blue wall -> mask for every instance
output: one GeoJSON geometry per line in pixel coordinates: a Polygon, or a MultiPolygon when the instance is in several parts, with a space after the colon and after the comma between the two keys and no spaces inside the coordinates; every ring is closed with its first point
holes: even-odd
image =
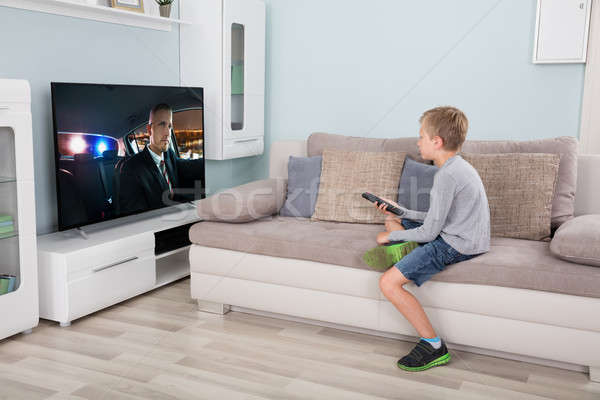
{"type": "MultiPolygon", "coordinates": [[[[314,130],[373,137],[417,136],[419,117],[423,111],[437,105],[450,104],[463,108],[470,120],[469,137],[479,139],[532,139],[565,135],[578,136],[584,73],[584,65],[533,65],[531,59],[535,20],[536,0],[434,0],[420,1],[394,0],[352,1],[344,0],[267,0],[266,120],[265,129],[266,155],[273,140],[304,139],[314,130]]],[[[54,81],[99,82],[168,85],[179,85],[179,31],[164,32],[0,7],[0,33],[5,40],[0,61],[0,77],[29,79],[32,86],[37,218],[39,233],[53,231],[56,226],[51,111],[49,82],[54,81]]],[[[207,190],[211,192],[267,176],[267,155],[228,161],[207,161],[207,190]]]]}
{"type": "Polygon", "coordinates": [[[535,22],[536,0],[430,0],[424,1],[390,0],[357,1],[337,0],[268,0],[267,128],[270,140],[305,138],[313,130],[374,137],[418,136],[418,118],[424,110],[439,105],[455,105],[465,111],[471,122],[469,137],[479,139],[532,139],[565,135],[578,136],[584,72],[583,64],[557,65],[535,65],[531,63],[535,22]]]}

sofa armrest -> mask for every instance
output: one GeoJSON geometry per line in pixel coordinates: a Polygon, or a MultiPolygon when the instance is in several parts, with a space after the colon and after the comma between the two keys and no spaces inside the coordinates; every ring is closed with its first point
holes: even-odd
{"type": "Polygon", "coordinates": [[[550,251],[559,258],[575,263],[596,266],[600,266],[600,214],[591,214],[576,217],[562,224],[555,233],[550,245],[550,251]]]}
{"type": "Polygon", "coordinates": [[[278,213],[280,209],[284,204],[287,192],[287,179],[274,178],[255,181],[228,189],[196,202],[197,212],[200,217],[205,220],[238,223],[251,221],[278,213]]]}
{"type": "Polygon", "coordinates": [[[577,183],[575,197],[575,215],[600,214],[600,202],[597,200],[600,199],[600,188],[598,185],[598,177],[600,174],[600,154],[581,154],[578,156],[577,183]]]}

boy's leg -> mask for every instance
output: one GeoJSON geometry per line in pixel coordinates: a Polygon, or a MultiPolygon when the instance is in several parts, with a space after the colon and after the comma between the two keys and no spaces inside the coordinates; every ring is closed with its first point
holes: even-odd
{"type": "MultiPolygon", "coordinates": [[[[367,251],[363,256],[365,263],[375,270],[381,272],[387,271],[391,266],[399,261],[418,246],[418,243],[410,241],[406,242],[401,241],[399,242],[391,242],[387,244],[380,245],[367,251]]],[[[386,231],[389,232],[400,230],[411,229],[422,225],[422,223],[406,219],[392,218],[388,216],[385,223],[386,231]]]]}
{"type": "Polygon", "coordinates": [[[390,242],[383,245],[379,245],[369,250],[363,254],[363,261],[370,267],[376,271],[381,272],[385,272],[391,267],[412,251],[419,246],[417,242],[390,242]]]}
{"type": "Polygon", "coordinates": [[[387,232],[399,231],[400,230],[405,230],[405,228],[401,222],[402,222],[402,220],[396,217],[387,216],[386,220],[385,221],[385,227],[387,232]]]}
{"type": "Polygon", "coordinates": [[[381,277],[380,286],[383,293],[405,317],[413,326],[421,336],[421,339],[410,353],[400,359],[397,364],[399,368],[409,371],[420,371],[449,362],[451,357],[443,340],[436,336],[435,332],[424,310],[416,298],[409,292],[404,289],[403,285],[412,280],[418,287],[435,274],[443,270],[445,266],[456,261],[455,255],[450,251],[450,247],[439,237],[433,241],[420,246],[403,258],[381,277]]]}
{"type": "Polygon", "coordinates": [[[404,218],[405,219],[401,219],[397,217],[393,217],[387,216],[393,223],[389,223],[386,219],[386,230],[389,232],[396,230],[402,230],[413,229],[418,227],[422,225],[422,223],[404,218]]]}
{"type": "Polygon", "coordinates": [[[410,281],[397,268],[392,267],[383,274],[380,279],[380,287],[383,293],[386,297],[404,316],[411,324],[422,338],[433,338],[437,336],[423,308],[415,297],[411,293],[404,289],[403,285],[410,281]]]}

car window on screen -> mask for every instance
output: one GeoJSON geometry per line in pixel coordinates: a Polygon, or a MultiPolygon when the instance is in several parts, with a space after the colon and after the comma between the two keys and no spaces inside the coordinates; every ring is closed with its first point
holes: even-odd
{"type": "Polygon", "coordinates": [[[185,159],[196,159],[203,158],[203,109],[187,109],[174,112],[173,117],[173,130],[177,147],[179,152],[180,158],[185,159]]]}
{"type": "Polygon", "coordinates": [[[127,135],[127,139],[130,148],[132,152],[132,155],[143,151],[146,146],[149,142],[149,135],[145,129],[138,128],[134,132],[127,135]]]}
{"type": "Polygon", "coordinates": [[[148,133],[145,129],[143,130],[138,130],[134,133],[135,139],[136,145],[137,143],[138,152],[143,151],[148,143],[150,138],[148,133]]]}
{"type": "Polygon", "coordinates": [[[137,154],[139,151],[139,147],[138,149],[137,143],[135,139],[135,134],[131,133],[132,134],[127,135],[126,139],[129,146],[128,146],[131,150],[132,154],[130,155],[137,154]]]}

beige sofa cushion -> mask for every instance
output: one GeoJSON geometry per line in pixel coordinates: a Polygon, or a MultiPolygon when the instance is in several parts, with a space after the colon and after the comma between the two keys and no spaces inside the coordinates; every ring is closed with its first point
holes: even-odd
{"type": "Polygon", "coordinates": [[[218,221],[234,223],[239,223],[246,222],[273,215],[277,213],[284,204],[287,190],[287,180],[271,178],[252,182],[231,188],[201,200],[196,201],[197,213],[202,219],[209,221],[218,221]]]}
{"type": "MultiPolygon", "coordinates": [[[[578,143],[576,137],[561,137],[528,141],[512,141],[468,140],[463,144],[462,151],[469,153],[550,153],[560,155],[559,177],[553,199],[551,221],[552,227],[556,227],[574,216],[575,193],[577,180],[577,153],[578,143]]],[[[406,152],[418,161],[424,161],[419,155],[416,143],[418,139],[416,132],[414,137],[395,138],[391,139],[355,137],[323,133],[314,133],[307,139],[307,151],[309,156],[321,155],[324,149],[334,149],[354,151],[401,151],[406,152]]]]}
{"type": "Polygon", "coordinates": [[[596,266],[600,266],[600,215],[582,215],[568,221],[563,224],[556,232],[550,245],[550,249],[552,253],[561,258],[572,262],[596,266]]]}
{"type": "Polygon", "coordinates": [[[580,296],[600,298],[600,268],[577,264],[562,260],[554,256],[550,251],[548,242],[508,238],[492,238],[490,251],[467,261],[450,266],[439,274],[433,276],[432,280],[461,283],[479,284],[537,290],[580,296]]]}
{"type": "Polygon", "coordinates": [[[367,223],[384,223],[385,217],[372,204],[360,196],[364,192],[370,192],[379,196],[396,201],[398,194],[398,186],[406,154],[402,152],[363,152],[332,150],[324,150],[322,154],[322,163],[319,190],[312,219],[342,222],[367,223]]]}
{"type": "MultiPolygon", "coordinates": [[[[362,254],[375,245],[375,235],[383,229],[381,225],[340,223],[279,216],[241,224],[226,224],[215,222],[201,222],[193,225],[190,231],[190,240],[199,245],[278,257],[301,259],[373,271],[363,263],[362,254]]],[[[600,268],[568,262],[557,258],[550,253],[548,242],[493,237],[489,252],[464,262],[452,265],[440,273],[433,276],[432,280],[449,282],[479,284],[529,289],[600,298],[600,268]]]]}
{"type": "Polygon", "coordinates": [[[484,185],[490,208],[490,223],[492,236],[538,240],[549,237],[551,224],[551,210],[553,197],[559,166],[559,156],[554,154],[515,153],[499,154],[481,154],[461,153],[462,157],[476,169],[484,185]]]}
{"type": "Polygon", "coordinates": [[[323,221],[313,221],[307,218],[276,216],[268,219],[255,221],[244,224],[225,224],[214,222],[200,222],[191,227],[189,237],[192,242],[200,245],[272,256],[309,260],[364,269],[369,269],[362,260],[362,254],[376,245],[375,236],[384,229],[382,225],[368,224],[357,224],[323,221]]]}
{"type": "Polygon", "coordinates": [[[553,227],[557,227],[562,223],[573,217],[574,213],[575,194],[577,179],[577,155],[578,143],[575,137],[561,137],[528,141],[489,141],[467,140],[462,147],[462,151],[468,153],[537,153],[556,154],[560,155],[560,160],[557,185],[553,197],[552,206],[551,223],[553,227]]]}

